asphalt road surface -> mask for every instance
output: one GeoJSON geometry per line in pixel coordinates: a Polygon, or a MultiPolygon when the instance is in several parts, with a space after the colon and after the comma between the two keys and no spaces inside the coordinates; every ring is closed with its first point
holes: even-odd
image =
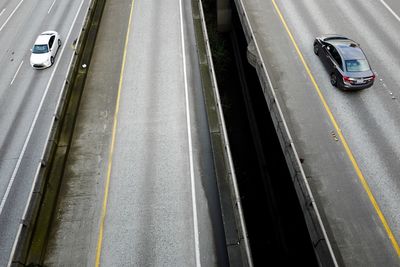
{"type": "Polygon", "coordinates": [[[223,264],[223,260],[217,252],[221,248],[214,248],[217,243],[224,239],[223,233],[219,232],[221,220],[214,225],[209,209],[218,204],[216,195],[210,197],[210,184],[212,192],[216,192],[208,129],[205,114],[194,35],[191,6],[189,1],[170,0],[168,1],[135,1],[127,49],[126,61],[123,75],[109,189],[107,212],[105,219],[100,262],[102,266],[119,266],[128,264],[132,266],[208,266],[223,264]]]}
{"type": "Polygon", "coordinates": [[[400,112],[400,60],[400,38],[397,34],[400,30],[400,2],[393,0],[346,1],[342,0],[329,1],[309,0],[276,0],[276,7],[273,1],[243,0],[244,6],[250,17],[250,22],[256,33],[256,38],[279,98],[284,107],[284,111],[300,157],[304,159],[303,166],[320,210],[331,241],[338,257],[339,263],[351,266],[400,266],[400,252],[398,246],[400,239],[400,123],[398,116],[400,112]],[[345,92],[331,86],[329,76],[318,57],[313,54],[313,41],[316,36],[329,33],[342,34],[359,42],[377,75],[376,83],[372,88],[355,92],[345,92]],[[280,12],[310,71],[309,75],[278,13],[280,12]],[[328,116],[330,111],[338,126],[334,126],[333,120],[328,116]],[[315,78],[317,87],[311,81],[310,75],[315,78]],[[328,105],[323,105],[322,97],[328,105]],[[377,201],[375,206],[372,197],[377,201]]]}
{"type": "Polygon", "coordinates": [[[106,1],[106,3],[86,82],[69,155],[44,261],[45,266],[69,265],[110,266],[227,266],[227,252],[210,142],[202,89],[190,1],[170,0],[106,1]],[[107,206],[103,206],[104,193],[107,206]]]}
{"type": "Polygon", "coordinates": [[[72,43],[78,36],[89,4],[89,0],[73,0],[69,1],[53,0],[36,1],[18,0],[0,1],[0,63],[2,67],[0,73],[0,215],[0,266],[6,266],[18,227],[23,214],[34,179],[40,165],[40,161],[48,136],[52,119],[68,69],[73,53],[72,43]],[[53,66],[44,70],[34,70],[29,64],[30,50],[37,36],[42,32],[48,30],[55,30],[60,33],[62,42],[53,66]]]}

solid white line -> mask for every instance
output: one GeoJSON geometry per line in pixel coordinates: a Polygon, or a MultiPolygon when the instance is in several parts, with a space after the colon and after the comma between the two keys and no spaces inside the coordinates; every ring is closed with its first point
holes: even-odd
{"type": "Polygon", "coordinates": [[[49,14],[54,5],[57,0],[54,0],[50,7],[48,11],[48,15],[49,14]]]}
{"type": "Polygon", "coordinates": [[[4,13],[6,9],[5,8],[0,12],[0,16],[4,13]]]}
{"type": "MultiPolygon", "coordinates": [[[[40,164],[39,163],[35,173],[35,180],[33,181],[31,189],[23,215],[22,220],[25,220],[27,212],[28,212],[29,204],[31,200],[39,173],[41,168],[40,164]]],[[[22,230],[23,224],[21,222],[15,238],[11,253],[10,254],[9,261],[7,267],[11,267],[13,260],[13,255],[15,254],[18,241],[22,230]]],[[[60,103],[64,93],[65,86],[63,84],[62,88],[63,88],[59,95],[59,96],[55,110],[56,111],[57,111],[60,105],[60,103]]],[[[73,61],[75,52],[74,51],[71,55],[69,63],[67,69],[70,69],[73,61]]],[[[53,122],[49,129],[46,140],[49,140],[52,130],[52,128],[54,124],[54,119],[53,122]]],[[[46,149],[46,147],[43,149],[41,158],[43,160],[46,149]]],[[[81,34],[80,34],[76,43],[79,43],[80,37],[81,39],[81,34]]],[[[66,74],[65,78],[65,82],[67,80],[68,74],[66,74]]]]}
{"type": "Polygon", "coordinates": [[[24,0],[21,0],[19,3],[12,12],[4,23],[0,28],[0,31],[3,29],[8,22],[19,7],[22,3],[24,0]]]}
{"type": "MultiPolygon", "coordinates": [[[[26,149],[31,137],[36,123],[48,92],[56,70],[60,61],[61,60],[57,60],[52,73],[46,87],[45,91],[38,108],[30,128],[26,139],[21,152],[18,158],[18,160],[13,172],[5,193],[1,201],[0,206],[0,217],[2,213],[7,199],[14,181],[23,157],[25,153],[26,149]]],[[[74,26],[83,4],[85,0],[82,1],[76,14],[68,33],[64,43],[61,50],[59,58],[61,58],[71,33],[74,26]]]]}
{"type": "Polygon", "coordinates": [[[180,7],[181,33],[182,51],[182,60],[183,68],[185,93],[186,109],[187,128],[188,138],[189,159],[191,184],[192,197],[193,217],[195,246],[196,266],[199,267],[201,266],[200,256],[199,241],[198,220],[196,198],[196,193],[194,172],[193,161],[193,150],[191,128],[190,110],[189,101],[188,87],[187,76],[186,63],[185,46],[184,29],[183,24],[183,19],[182,0],[179,1],[180,7]]]}
{"type": "Polygon", "coordinates": [[[16,72],[13,77],[12,81],[11,81],[10,85],[12,85],[21,67],[23,63],[23,62],[22,60],[16,72]]]}
{"type": "Polygon", "coordinates": [[[400,18],[392,9],[384,0],[380,0],[380,1],[393,16],[400,22],[400,18]]]}

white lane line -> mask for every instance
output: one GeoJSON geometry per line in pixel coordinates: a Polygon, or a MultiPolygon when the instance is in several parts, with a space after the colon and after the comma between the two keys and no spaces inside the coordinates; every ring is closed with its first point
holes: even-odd
{"type": "Polygon", "coordinates": [[[21,0],[9,16],[0,28],[0,31],[2,31],[2,30],[14,14],[17,10],[24,0],[21,0]]]}
{"type": "Polygon", "coordinates": [[[383,0],[379,0],[386,8],[400,23],[400,18],[387,3],[383,0]]]}
{"type": "Polygon", "coordinates": [[[50,7],[48,11],[48,15],[50,13],[52,8],[53,8],[54,5],[57,0],[54,0],[50,7]]]}
{"type": "Polygon", "coordinates": [[[46,97],[50,87],[50,85],[54,77],[54,75],[64,51],[68,40],[70,36],[79,14],[83,4],[85,0],[82,1],[76,14],[63,45],[59,56],[59,60],[57,60],[52,73],[48,82],[44,93],[41,100],[30,128],[26,139],[21,152],[18,158],[17,163],[15,167],[9,182],[5,193],[1,201],[0,206],[0,217],[2,213],[7,199],[16,176],[23,157],[33,132],[33,130],[37,121],[46,97]]]}
{"type": "Polygon", "coordinates": [[[0,12],[0,16],[4,13],[6,9],[5,8],[0,12]]]}
{"type": "Polygon", "coordinates": [[[184,28],[182,4],[182,0],[179,1],[180,7],[180,13],[181,31],[182,53],[182,59],[184,79],[185,94],[186,108],[186,112],[187,128],[188,140],[189,158],[191,185],[192,197],[193,217],[195,245],[196,267],[201,267],[200,254],[199,241],[198,220],[196,198],[196,193],[194,172],[193,161],[193,150],[191,129],[191,125],[190,110],[189,101],[188,86],[187,77],[185,47],[184,28]]]}
{"type": "Polygon", "coordinates": [[[12,85],[21,67],[23,63],[23,62],[22,60],[15,74],[14,75],[12,80],[11,81],[10,85],[12,85]]]}

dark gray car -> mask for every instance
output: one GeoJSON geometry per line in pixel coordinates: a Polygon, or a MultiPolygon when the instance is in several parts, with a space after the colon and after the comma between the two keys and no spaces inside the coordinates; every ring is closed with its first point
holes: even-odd
{"type": "Polygon", "coordinates": [[[375,76],[364,53],[360,47],[359,44],[352,40],[340,35],[324,35],[315,39],[314,44],[314,53],[320,57],[330,75],[330,80],[332,85],[343,89],[364,89],[372,86],[375,80],[375,76]]]}

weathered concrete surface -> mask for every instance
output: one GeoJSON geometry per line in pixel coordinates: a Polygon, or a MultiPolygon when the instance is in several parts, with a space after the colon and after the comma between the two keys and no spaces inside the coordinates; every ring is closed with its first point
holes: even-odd
{"type": "MultiPolygon", "coordinates": [[[[147,266],[151,265],[187,266],[195,263],[195,252],[199,251],[201,263],[205,266],[223,266],[227,264],[226,247],[209,137],[209,132],[205,111],[190,3],[182,1],[182,25],[180,15],[180,0],[161,1],[136,1],[131,26],[121,93],[121,99],[112,165],[107,212],[105,219],[103,244],[100,258],[102,266],[147,266]],[[186,111],[191,119],[193,154],[194,192],[191,182],[186,111]],[[195,246],[193,223],[198,220],[199,242],[197,251],[195,246]],[[187,75],[189,110],[185,109],[184,75],[187,75]],[[198,219],[193,215],[193,203],[197,204],[198,219]],[[186,57],[187,74],[183,70],[182,57],[186,57]],[[182,48],[182,33],[186,44],[182,48]]],[[[131,1],[111,2],[107,1],[84,93],[62,187],[44,263],[47,266],[85,266],[94,264],[99,231],[100,213],[105,183],[117,90],[120,76],[125,37],[131,1]]]]}
{"type": "MultiPolygon", "coordinates": [[[[276,95],[275,99],[271,98],[272,92],[265,81],[266,100],[272,111],[277,106],[273,103],[279,103],[293,139],[293,143],[302,162],[302,167],[312,192],[340,266],[399,266],[399,257],[374,207],[354,166],[356,162],[389,225],[396,239],[400,238],[399,204],[400,200],[399,166],[398,161],[400,157],[399,138],[400,124],[395,114],[399,114],[399,105],[389,96],[399,94],[398,61],[392,61],[400,56],[398,41],[394,41],[392,33],[400,30],[399,25],[379,1],[303,1],[291,0],[283,1],[235,0],[239,13],[248,15],[248,21],[242,17],[242,24],[246,31],[251,24],[254,35],[247,38],[249,42],[251,37],[259,47],[260,57],[266,65],[258,69],[260,73],[267,70],[276,95]],[[331,86],[329,77],[320,60],[313,52],[312,45],[315,37],[322,34],[336,32],[354,39],[361,44],[379,78],[372,88],[351,93],[340,90],[331,86]],[[319,88],[319,93],[315,88],[275,8],[274,3],[278,6],[319,88]],[[339,134],[343,135],[354,157],[354,161],[350,160],[339,134]],[[320,97],[322,96],[335,119],[337,128],[333,123],[320,97]]],[[[399,12],[400,6],[391,0],[389,5],[399,12]]],[[[280,130],[282,123],[278,122],[275,127],[280,130]]],[[[288,157],[288,162],[295,162],[288,157]]]]}
{"type": "Polygon", "coordinates": [[[55,215],[55,222],[52,227],[44,262],[46,266],[88,266],[94,263],[98,232],[99,215],[103,194],[104,179],[108,160],[109,144],[115,108],[117,90],[122,59],[122,53],[129,14],[130,0],[122,0],[120,1],[107,1],[96,43],[88,75],[72,142],[59,199],[55,215]]]}

